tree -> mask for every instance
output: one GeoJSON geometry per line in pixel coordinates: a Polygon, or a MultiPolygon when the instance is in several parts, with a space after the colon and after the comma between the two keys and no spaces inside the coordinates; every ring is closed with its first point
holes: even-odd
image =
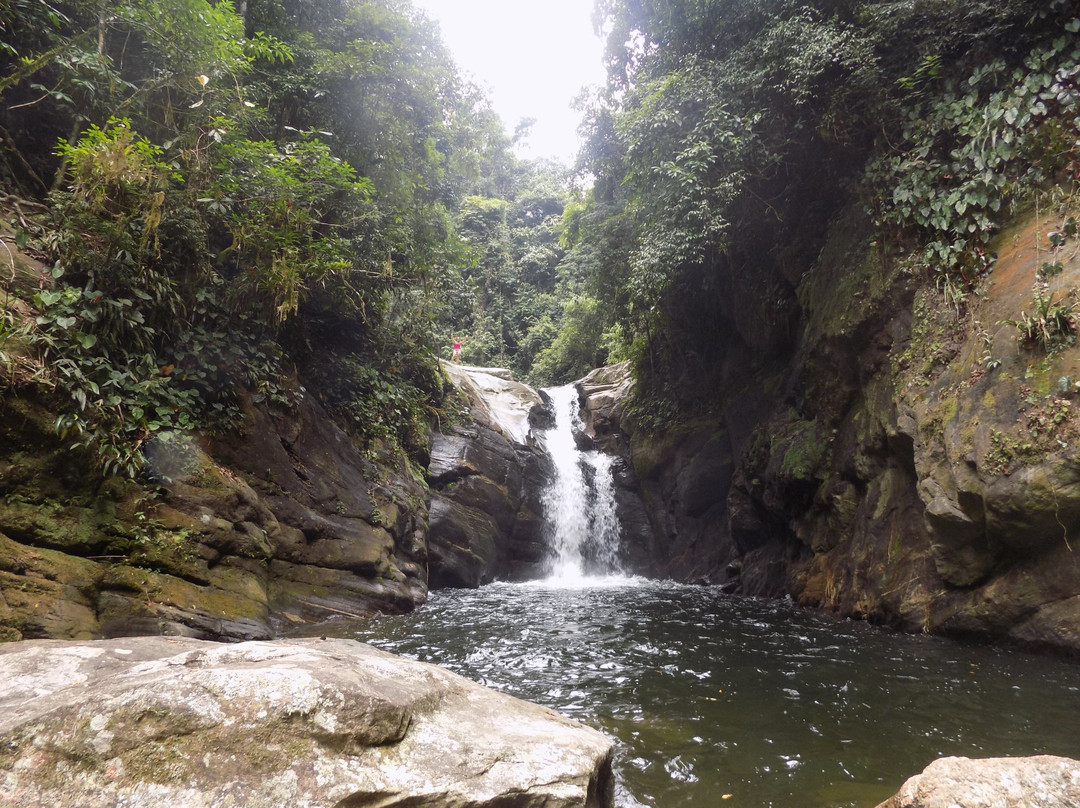
{"type": "Polygon", "coordinates": [[[704,406],[716,399],[709,371],[736,342],[767,357],[791,349],[791,319],[799,314],[795,287],[818,253],[828,223],[862,177],[867,161],[883,143],[901,141],[911,76],[920,82],[941,80],[919,72],[931,56],[960,76],[989,52],[999,52],[1019,64],[1033,39],[1052,37],[1060,28],[1064,3],[1049,11],[1034,1],[923,4],[861,0],[603,0],[597,6],[597,25],[608,32],[608,87],[584,101],[587,142],[582,166],[597,177],[595,190],[575,225],[581,235],[568,261],[590,280],[591,288],[611,302],[610,333],[620,333],[626,351],[637,357],[639,375],[665,396],[675,387],[704,406]]]}

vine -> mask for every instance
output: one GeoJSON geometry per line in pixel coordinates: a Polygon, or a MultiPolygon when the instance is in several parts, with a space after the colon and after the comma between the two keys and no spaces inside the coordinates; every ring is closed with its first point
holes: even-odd
{"type": "Polygon", "coordinates": [[[907,112],[900,153],[872,161],[867,177],[882,190],[883,200],[877,222],[915,228],[925,237],[927,262],[940,274],[956,277],[970,287],[995,261],[987,245],[999,226],[998,216],[1004,204],[1021,198],[1064,169],[1075,177],[1080,162],[1077,147],[1080,130],[1080,49],[1074,36],[1080,29],[1080,17],[1067,22],[1064,33],[1048,45],[1032,50],[1021,66],[1011,70],[999,59],[977,68],[965,81],[947,83],[941,95],[916,100],[907,112]]]}

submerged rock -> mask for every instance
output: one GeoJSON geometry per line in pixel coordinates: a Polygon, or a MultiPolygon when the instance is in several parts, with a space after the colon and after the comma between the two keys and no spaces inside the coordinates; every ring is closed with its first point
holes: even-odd
{"type": "Polygon", "coordinates": [[[1072,808],[1080,804],[1080,761],[1062,757],[1045,755],[1032,757],[976,759],[960,757],[946,757],[933,762],[920,774],[908,779],[896,795],[881,804],[877,808],[953,808],[958,805],[967,808],[1072,808]]]}
{"type": "Polygon", "coordinates": [[[611,744],[603,735],[541,707],[494,692],[438,667],[398,658],[354,641],[313,639],[224,645],[184,638],[150,637],[85,643],[38,641],[0,645],[0,803],[7,805],[154,808],[202,808],[209,806],[318,808],[336,806],[458,806],[512,808],[603,808],[612,804],[611,744]]]}

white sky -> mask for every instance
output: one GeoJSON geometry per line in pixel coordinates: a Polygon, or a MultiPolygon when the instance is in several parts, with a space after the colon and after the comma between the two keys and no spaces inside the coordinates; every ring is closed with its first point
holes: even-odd
{"type": "Polygon", "coordinates": [[[602,43],[593,33],[591,18],[593,0],[413,0],[414,4],[439,24],[443,39],[459,68],[486,90],[510,135],[521,118],[537,118],[526,144],[516,150],[521,157],[552,157],[571,165],[577,151],[579,114],[569,106],[583,86],[603,84],[602,43]]]}

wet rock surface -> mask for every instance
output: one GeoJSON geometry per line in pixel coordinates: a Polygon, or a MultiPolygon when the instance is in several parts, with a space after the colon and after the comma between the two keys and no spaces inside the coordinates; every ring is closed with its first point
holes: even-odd
{"type": "Polygon", "coordinates": [[[0,462],[0,488],[7,492],[6,506],[0,509],[0,614],[3,639],[102,637],[159,634],[235,640],[265,639],[299,624],[380,611],[409,611],[427,598],[426,507],[424,490],[388,457],[381,468],[367,458],[309,397],[288,418],[253,409],[240,436],[188,444],[182,455],[170,459],[174,474],[155,498],[138,486],[113,480],[96,490],[87,488],[88,477],[73,467],[47,424],[44,411],[25,404],[21,420],[8,412],[3,432],[22,463],[0,462]]]}
{"type": "Polygon", "coordinates": [[[427,475],[432,489],[429,519],[430,586],[434,587],[476,587],[497,577],[515,579],[534,577],[543,566],[545,547],[540,496],[550,474],[550,462],[533,438],[534,425],[546,422],[544,402],[535,389],[513,381],[505,370],[446,365],[447,373],[469,401],[470,421],[434,434],[427,475]]]}
{"type": "Polygon", "coordinates": [[[629,361],[597,369],[574,384],[581,402],[581,415],[584,431],[579,442],[615,457],[612,469],[616,510],[621,530],[622,556],[620,561],[625,571],[642,575],[666,575],[666,551],[657,538],[658,534],[639,483],[627,430],[623,426],[623,412],[633,385],[629,361]]]}
{"type": "MultiPolygon", "coordinates": [[[[734,593],[792,597],[801,603],[914,631],[1014,640],[1033,647],[1080,651],[1080,469],[1080,348],[1068,342],[1047,353],[1018,344],[1014,322],[1030,309],[1044,234],[1055,222],[1030,215],[997,239],[998,259],[980,293],[958,303],[925,286],[913,258],[902,259],[876,248],[864,214],[854,209],[837,219],[818,258],[798,276],[798,320],[775,324],[786,331],[763,341],[764,318],[752,334],[734,313],[719,313],[730,338],[715,363],[715,397],[696,418],[647,433],[625,417],[612,401],[619,384],[606,376],[594,377],[594,437],[628,449],[655,538],[646,544],[654,570],[678,580],[715,583],[734,593]],[[765,355],[759,345],[781,346],[765,355]]],[[[1080,257],[1065,249],[1044,293],[1061,297],[1080,282],[1080,257]]]]}

